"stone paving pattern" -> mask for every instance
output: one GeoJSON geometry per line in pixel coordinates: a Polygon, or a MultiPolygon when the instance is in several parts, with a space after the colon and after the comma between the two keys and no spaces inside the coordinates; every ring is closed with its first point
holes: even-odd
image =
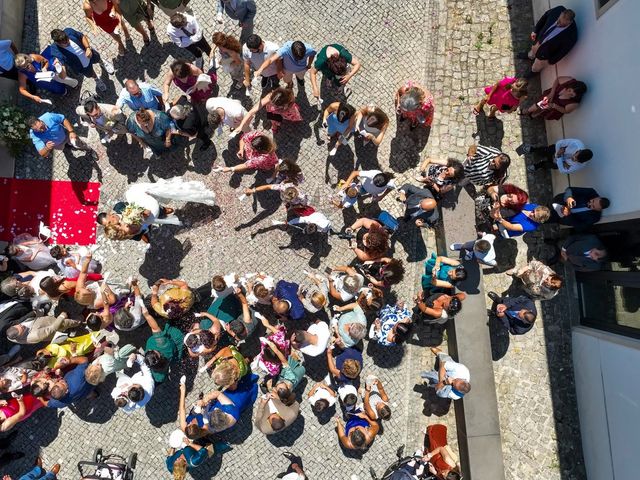
{"type": "MultiPolygon", "coordinates": [[[[510,177],[515,184],[529,185],[532,194],[548,194],[548,177],[527,178],[513,151],[522,137],[544,143],[544,126],[519,122],[516,115],[492,125],[482,121],[476,124],[470,110],[482,87],[514,69],[512,46],[520,49],[533,22],[528,1],[409,0],[398,4],[381,1],[260,1],[255,31],[268,40],[279,42],[298,37],[317,47],[336,40],[342,42],[363,62],[363,70],[353,79],[352,105],[376,104],[392,115],[394,90],[407,78],[422,81],[436,97],[436,116],[428,141],[424,134],[393,122],[380,148],[359,145],[342,148],[327,166],[326,145],[317,145],[318,111],[303,95],[299,99],[305,121],[302,126],[284,126],[277,138],[280,157],[297,157],[308,181],[304,185],[339,228],[356,216],[331,210],[327,202],[334,183],[348,174],[356,157],[363,168],[390,167],[397,173],[399,184],[412,178],[423,155],[461,157],[472,141],[501,144],[516,162],[510,177]]],[[[212,274],[264,270],[278,277],[302,281],[302,270],[351,261],[345,242],[332,238],[329,245],[318,238],[293,238],[278,230],[249,237],[281,215],[276,199],[265,194],[255,203],[237,201],[238,187],[254,185],[254,175],[232,178],[210,173],[212,166],[235,163],[235,149],[227,150],[226,138],[215,138],[215,152],[180,152],[146,162],[137,146],[114,141],[105,149],[92,131],[88,134],[100,157],[96,164],[83,155],[57,154],[52,162],[26,155],[17,162],[17,177],[103,181],[102,202],[106,208],[121,198],[129,183],[176,176],[202,180],[216,191],[218,207],[188,207],[180,212],[188,228],[163,227],[154,233],[149,251],[134,242],[99,242],[112,278],[123,280],[136,271],[151,284],[160,277],[187,279],[193,286],[206,283],[212,274]],[[236,232],[232,227],[242,222],[252,224],[236,232]]],[[[247,414],[229,437],[235,449],[191,472],[192,478],[271,478],[288,464],[277,452],[290,450],[302,455],[309,478],[367,478],[369,465],[379,471],[393,459],[396,447],[405,443],[409,451],[421,444],[420,431],[427,422],[443,421],[451,426],[450,439],[454,440],[453,412],[423,401],[421,389],[415,386],[418,372],[434,360],[425,345],[440,343],[439,332],[423,332],[401,351],[382,351],[368,346],[365,370],[379,375],[391,397],[395,414],[362,460],[340,451],[331,418],[318,422],[305,402],[298,422],[280,435],[267,438],[254,430],[247,414]]],[[[495,363],[507,478],[511,479],[548,478],[583,478],[571,374],[569,324],[565,297],[546,303],[545,317],[526,338],[513,339],[508,354],[495,363]],[[550,375],[548,361],[555,365],[550,375]]],[[[76,461],[89,458],[95,446],[123,454],[138,451],[140,459],[136,478],[156,478],[164,469],[167,435],[176,427],[177,375],[167,384],[160,386],[145,412],[128,415],[115,411],[108,394],[113,378],[94,405],[84,402],[70,412],[41,411],[21,427],[16,445],[30,453],[41,447],[47,465],[59,461],[64,465],[60,478],[72,478],[76,461]]],[[[124,79],[135,77],[160,86],[171,59],[189,55],[169,43],[164,33],[167,18],[157,10],[158,42],[143,48],[139,35],[132,31],[136,51],[116,60],[107,100],[114,101],[124,79]]],[[[70,26],[89,32],[80,7],[61,0],[45,2],[27,1],[24,51],[38,51],[46,44],[51,28],[70,26]],[[57,20],[64,11],[64,24],[57,20]]],[[[420,239],[411,230],[400,232],[395,243],[396,256],[409,260],[405,281],[393,293],[409,302],[415,293],[422,258],[436,246],[432,231],[420,239]]],[[[209,36],[216,30],[212,1],[192,0],[192,6],[209,36]]],[[[59,111],[72,117],[80,91],[92,87],[90,79],[55,105],[59,111]]],[[[105,34],[90,35],[93,44],[107,58],[116,56],[115,44],[105,34]]],[[[488,289],[507,290],[509,277],[495,273],[485,277],[488,289]]],[[[304,391],[324,375],[324,366],[308,362],[309,378],[304,391]]],[[[208,379],[198,376],[187,401],[209,387],[208,379]]],[[[381,207],[400,215],[400,208],[389,195],[381,207]]],[[[27,468],[32,458],[8,466],[12,475],[27,468]]],[[[231,90],[228,77],[220,74],[222,96],[231,90]]],[[[522,241],[518,241],[520,258],[526,254],[522,241]]],[[[227,19],[225,30],[238,32],[227,19]]],[[[28,105],[33,112],[42,113],[38,106],[28,105]]],[[[193,365],[182,366],[193,376],[193,365]]]]}

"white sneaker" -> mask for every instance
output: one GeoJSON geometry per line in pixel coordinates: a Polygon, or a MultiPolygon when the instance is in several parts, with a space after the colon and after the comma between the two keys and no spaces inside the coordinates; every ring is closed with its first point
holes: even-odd
{"type": "Polygon", "coordinates": [[[338,149],[337,145],[329,152],[329,156],[335,156],[335,155],[337,152],[337,147],[338,149]]]}
{"type": "Polygon", "coordinates": [[[282,221],[277,220],[273,220],[272,223],[272,225],[284,225],[287,223],[282,221]]]}
{"type": "Polygon", "coordinates": [[[96,78],[95,82],[96,84],[96,90],[99,92],[105,92],[107,91],[107,87],[103,80],[99,78],[96,78]]]}
{"type": "Polygon", "coordinates": [[[463,244],[461,243],[453,243],[448,247],[453,251],[457,251],[461,250],[463,244]]]}
{"type": "Polygon", "coordinates": [[[115,69],[113,64],[111,62],[104,60],[103,59],[102,65],[108,74],[111,75],[115,73],[115,69]]]}

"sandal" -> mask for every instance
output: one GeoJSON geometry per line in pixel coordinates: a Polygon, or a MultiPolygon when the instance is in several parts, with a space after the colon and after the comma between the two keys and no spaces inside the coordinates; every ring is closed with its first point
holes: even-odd
{"type": "Polygon", "coordinates": [[[472,109],[472,112],[474,116],[478,116],[480,115],[480,111],[477,107],[477,106],[472,109]]]}

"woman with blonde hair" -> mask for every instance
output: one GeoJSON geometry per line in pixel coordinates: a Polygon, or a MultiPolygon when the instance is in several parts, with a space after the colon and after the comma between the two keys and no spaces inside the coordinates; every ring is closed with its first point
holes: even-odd
{"type": "Polygon", "coordinates": [[[495,118],[496,112],[507,113],[513,113],[527,96],[528,92],[528,81],[523,78],[518,78],[505,76],[503,79],[497,82],[492,86],[487,86],[484,90],[486,95],[479,101],[473,109],[474,115],[478,116],[486,104],[490,105],[489,118],[495,118]]]}
{"type": "Polygon", "coordinates": [[[215,365],[215,367],[212,373],[212,378],[217,387],[222,390],[233,390],[237,389],[238,381],[250,371],[247,360],[233,344],[220,350],[209,360],[201,370],[203,371],[215,365]]]}

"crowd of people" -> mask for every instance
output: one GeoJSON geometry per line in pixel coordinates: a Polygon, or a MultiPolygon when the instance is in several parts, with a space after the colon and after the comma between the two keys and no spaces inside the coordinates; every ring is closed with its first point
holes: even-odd
{"type": "MultiPolygon", "coordinates": [[[[356,170],[340,182],[332,202],[337,209],[351,208],[358,202],[380,202],[389,194],[404,205],[400,220],[383,210],[377,218],[360,218],[338,230],[305,192],[303,168],[292,160],[278,158],[277,136],[283,122],[303,122],[293,89],[304,91],[307,74],[320,111],[330,157],[357,136],[364,143],[382,144],[390,122],[384,105],[351,106],[351,79],[367,67],[343,45],[331,42],[320,49],[298,39],[279,45],[252,32],[256,7],[252,0],[219,0],[216,21],[222,23],[225,14],[241,26],[240,39],[218,31],[208,36],[184,0],[84,0],[84,11],[94,34],[99,28],[111,36],[124,55],[130,26],[148,43],[157,23],[165,22],[167,35],[186,55],[173,61],[161,88],[130,78],[111,104],[102,95],[107,89],[94,70],[96,63],[110,76],[115,68],[93,47],[87,35],[70,27],[51,31],[51,43],[40,53],[20,53],[11,40],[0,40],[0,75],[18,80],[20,93],[34,102],[53,105],[48,113],[28,119],[33,146],[43,158],[66,147],[91,151],[90,145],[75,132],[73,124],[79,121],[98,131],[102,144],[119,135],[131,136],[147,158],[171,151],[183,139],[199,142],[202,152],[212,147],[211,135],[228,127],[229,147],[243,163],[216,169],[216,173],[262,171],[271,174],[267,184],[245,190],[243,197],[274,189],[280,193],[286,217],[276,227],[348,239],[354,262],[307,274],[301,285],[265,272],[215,273],[209,284],[197,288],[182,279],[160,279],[146,296],[136,277],[119,283],[105,276],[90,247],[52,245],[27,233],[15,237],[0,265],[3,275],[0,329],[13,346],[0,357],[0,431],[7,432],[43,408],[62,408],[96,396],[109,376],[117,377],[111,396],[116,407],[129,414],[145,408],[157,385],[176,375],[183,358],[202,362],[197,375],[210,375],[217,388],[187,406],[185,376],[179,381],[179,427],[171,437],[166,466],[176,479],[229,448],[223,433],[236,425],[244,412],[254,410],[254,427],[264,435],[274,435],[290,427],[300,415],[300,388],[307,358],[325,356],[328,375],[310,389],[306,399],[319,417],[335,409],[337,440],[344,449],[367,450],[392,414],[391,402],[380,379],[362,371],[365,340],[390,349],[409,340],[417,327],[426,324],[444,325],[463,309],[466,293],[456,291],[456,284],[467,279],[467,261],[495,268],[502,238],[518,237],[552,221],[575,229],[548,264],[536,259],[505,272],[522,283],[523,296],[510,297],[491,292],[492,310],[512,335],[526,334],[538,316],[534,300],[553,299],[565,282],[552,267],[560,259],[580,271],[599,270],[608,255],[599,238],[583,231],[598,221],[610,202],[591,188],[569,187],[546,205],[533,203],[523,188],[507,182],[511,157],[492,146],[472,145],[463,160],[425,158],[415,182],[397,186],[392,171],[356,170]],[[448,193],[465,184],[474,186],[478,237],[449,245],[460,259],[432,253],[426,261],[417,297],[387,302],[389,289],[404,279],[404,262],[391,254],[391,238],[402,221],[407,229],[435,227],[440,222],[439,203],[448,193]],[[54,111],[55,96],[77,87],[81,76],[95,78],[97,93],[84,99],[72,120],[54,111]],[[229,75],[236,90],[250,92],[261,88],[260,100],[248,111],[239,100],[219,96],[217,82],[220,75],[229,75]],[[120,341],[119,334],[145,325],[152,331],[143,349],[120,341]],[[252,120],[264,109],[270,131],[253,129],[252,120]],[[259,336],[259,349],[250,351],[247,339],[259,336]],[[156,5],[167,15],[153,16],[156,5]],[[319,314],[332,311],[329,323],[319,314]],[[317,73],[322,75],[322,99],[317,73]]],[[[531,34],[532,48],[522,56],[532,66],[522,77],[506,76],[489,87],[471,111],[478,116],[489,106],[488,118],[516,112],[533,118],[558,119],[576,109],[587,90],[585,83],[562,76],[527,108],[528,79],[565,56],[578,38],[573,11],[558,7],[544,14],[531,34]]],[[[176,179],[130,185],[124,200],[97,217],[106,238],[150,242],[149,231],[163,224],[179,224],[172,208],[159,203],[165,199],[214,205],[215,195],[201,182],[176,179]]],[[[529,169],[554,168],[566,174],[586,167],[593,154],[579,139],[564,139],[551,146],[521,145],[516,152],[537,156],[529,169]]],[[[392,105],[397,119],[411,130],[432,125],[437,99],[424,87],[410,79],[398,88],[392,105]]],[[[431,425],[426,439],[423,462],[413,462],[415,478],[425,472],[447,480],[461,479],[460,465],[446,442],[446,427],[431,425]]],[[[469,369],[435,347],[436,368],[421,375],[441,398],[461,399],[472,390],[469,369]]],[[[293,458],[284,479],[306,479],[300,458],[293,458]]],[[[41,462],[27,478],[55,478],[59,464],[45,477],[41,462]]],[[[22,455],[12,452],[1,457],[6,461],[22,455]]]]}

